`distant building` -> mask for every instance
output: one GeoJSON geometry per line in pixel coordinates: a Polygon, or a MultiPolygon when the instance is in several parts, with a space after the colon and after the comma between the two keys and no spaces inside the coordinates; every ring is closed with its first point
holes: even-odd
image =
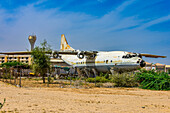
{"type": "Polygon", "coordinates": [[[14,62],[15,61],[25,63],[31,65],[31,55],[0,55],[0,64],[8,62],[14,62]]]}
{"type": "Polygon", "coordinates": [[[144,68],[147,70],[152,70],[152,63],[146,62],[146,66],[144,68]]]}
{"type": "MultiPolygon", "coordinates": [[[[31,65],[32,62],[31,61],[32,57],[31,59],[31,55],[0,55],[0,64],[8,62],[15,62],[13,61],[21,62],[26,64],[31,65]]],[[[65,63],[62,59],[57,59],[51,58],[50,61],[52,66],[57,66],[55,65],[60,66],[69,66],[69,65],[65,63]]]]}
{"type": "Polygon", "coordinates": [[[169,72],[168,71],[170,72],[170,65],[166,65],[165,68],[166,69],[165,72],[169,72]]]}
{"type": "Polygon", "coordinates": [[[165,67],[167,65],[163,64],[157,63],[155,65],[157,71],[165,71],[166,70],[165,67]]]}
{"type": "Polygon", "coordinates": [[[146,62],[146,67],[145,65],[144,69],[149,70],[153,70],[153,69],[157,71],[161,71],[168,72],[169,69],[170,71],[170,65],[168,65],[157,63],[155,64],[146,62]]]}

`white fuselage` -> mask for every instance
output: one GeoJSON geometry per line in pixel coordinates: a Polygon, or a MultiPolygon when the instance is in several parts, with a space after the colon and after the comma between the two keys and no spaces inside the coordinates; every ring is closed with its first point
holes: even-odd
{"type": "Polygon", "coordinates": [[[74,66],[72,67],[85,68],[95,68],[97,71],[102,72],[107,72],[111,70],[111,69],[116,71],[117,70],[129,70],[127,71],[138,69],[140,66],[140,62],[142,59],[138,56],[132,53],[127,52],[123,51],[113,51],[109,52],[98,52],[95,58],[91,59],[85,57],[82,59],[80,59],[76,56],[78,55],[62,55],[61,59],[62,58],[67,64],[74,66]],[[124,58],[125,54],[126,56],[127,54],[131,54],[131,57],[128,57],[124,58]]]}

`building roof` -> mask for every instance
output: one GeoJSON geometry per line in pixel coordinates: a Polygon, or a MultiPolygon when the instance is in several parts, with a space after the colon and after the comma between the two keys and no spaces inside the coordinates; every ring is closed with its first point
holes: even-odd
{"type": "Polygon", "coordinates": [[[164,67],[169,68],[170,68],[170,65],[167,65],[164,67]]]}
{"type": "Polygon", "coordinates": [[[165,64],[156,63],[155,66],[165,66],[165,64]]]}
{"type": "Polygon", "coordinates": [[[151,66],[152,64],[153,63],[145,62],[146,64],[146,66],[151,66]]]}

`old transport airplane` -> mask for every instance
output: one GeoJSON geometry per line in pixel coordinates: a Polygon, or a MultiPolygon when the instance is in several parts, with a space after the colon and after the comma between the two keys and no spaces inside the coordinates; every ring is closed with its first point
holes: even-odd
{"type": "MultiPolygon", "coordinates": [[[[115,72],[120,72],[118,73],[129,71],[133,71],[145,66],[145,62],[142,58],[142,56],[154,58],[166,58],[166,56],[162,56],[149,54],[135,53],[123,51],[82,51],[73,49],[68,43],[66,39],[64,34],[62,34],[61,37],[61,44],[60,51],[47,52],[49,53],[47,54],[51,54],[53,58],[59,58],[59,57],[63,60],[68,64],[73,67],[78,69],[78,73],[84,73],[88,76],[90,76],[92,74],[97,75],[98,72],[102,72],[104,73],[108,72],[113,74],[115,72]]],[[[20,54],[20,55],[27,54],[31,54],[31,51],[24,51],[22,52],[4,52],[0,53],[1,54],[5,54],[9,55],[20,54]]]]}

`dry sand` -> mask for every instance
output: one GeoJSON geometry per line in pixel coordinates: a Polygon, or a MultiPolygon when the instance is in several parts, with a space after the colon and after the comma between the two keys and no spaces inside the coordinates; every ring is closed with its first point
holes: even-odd
{"type": "Polygon", "coordinates": [[[1,112],[5,111],[8,112],[31,113],[38,113],[47,112],[45,113],[54,112],[70,112],[74,113],[77,112],[81,112],[85,113],[88,112],[111,113],[170,113],[170,92],[168,91],[157,91],[145,90],[137,88],[101,88],[85,89],[63,88],[20,88],[10,85],[6,83],[0,82],[0,102],[3,102],[3,98],[6,98],[6,102],[4,107],[1,110],[1,112]]]}

